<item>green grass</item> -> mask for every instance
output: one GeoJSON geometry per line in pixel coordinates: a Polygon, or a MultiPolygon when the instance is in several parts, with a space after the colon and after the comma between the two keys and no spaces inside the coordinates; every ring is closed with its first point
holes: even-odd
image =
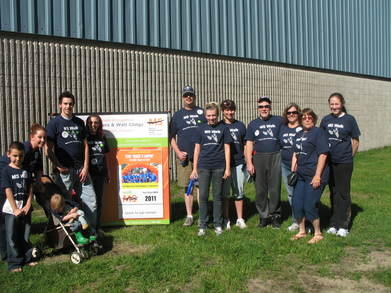
{"type": "MultiPolygon", "coordinates": [[[[325,278],[344,278],[355,280],[365,277],[376,283],[387,287],[391,286],[391,268],[381,268],[371,271],[350,271],[338,270],[338,266],[344,266],[349,261],[354,264],[365,262],[370,252],[380,250],[387,250],[391,245],[390,221],[391,199],[391,148],[383,148],[357,154],[352,184],[353,210],[354,219],[352,231],[346,239],[326,235],[325,240],[316,245],[309,245],[304,241],[289,242],[290,233],[285,230],[290,223],[290,219],[286,219],[280,230],[256,228],[258,218],[254,206],[254,190],[252,185],[248,185],[246,191],[249,197],[246,207],[250,216],[247,222],[249,228],[244,230],[234,229],[216,238],[211,228],[203,239],[196,237],[197,227],[186,228],[182,226],[184,213],[183,199],[177,196],[179,190],[172,185],[172,213],[175,220],[169,225],[164,226],[120,227],[108,230],[105,242],[109,249],[105,254],[90,259],[79,265],[73,265],[67,258],[49,255],[39,266],[25,269],[22,274],[9,274],[4,263],[0,268],[0,292],[87,292],[93,291],[111,292],[247,292],[250,280],[272,281],[276,288],[282,286],[290,291],[305,292],[305,287],[297,278],[297,272],[301,271],[325,278]]],[[[323,223],[327,225],[329,209],[328,190],[323,194],[321,211],[323,223]]],[[[46,218],[36,209],[33,221],[35,225],[41,227],[46,218]]],[[[33,234],[30,239],[35,243],[40,244],[43,238],[41,234],[33,234]]],[[[283,206],[285,215],[289,213],[285,191],[283,191],[283,206]]],[[[45,249],[45,253],[51,253],[50,249],[45,249]]]]}

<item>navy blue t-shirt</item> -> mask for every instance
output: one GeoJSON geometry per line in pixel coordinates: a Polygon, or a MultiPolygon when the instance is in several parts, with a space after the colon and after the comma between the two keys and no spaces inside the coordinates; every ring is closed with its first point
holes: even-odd
{"type": "Polygon", "coordinates": [[[344,114],[343,116],[339,117],[329,114],[323,118],[321,122],[320,127],[324,129],[328,138],[330,149],[330,159],[332,163],[349,163],[353,162],[351,138],[358,138],[361,134],[356,121],[354,117],[348,114],[344,114]]]}
{"type": "Polygon", "coordinates": [[[55,154],[60,164],[64,167],[81,168],[84,163],[84,146],[83,141],[86,137],[86,129],[83,120],[75,116],[68,120],[59,115],[57,116],[51,120],[50,120],[46,128],[48,140],[54,142],[55,154]]]}
{"type": "Polygon", "coordinates": [[[302,130],[302,126],[299,126],[292,128],[285,124],[283,124],[280,129],[279,138],[279,140],[281,148],[281,159],[283,164],[288,166],[291,167],[291,164],[293,152],[293,144],[296,134],[302,130]]]}
{"type": "MultiPolygon", "coordinates": [[[[24,152],[23,169],[28,171],[30,176],[30,178],[32,178],[36,177],[36,176],[39,171],[43,171],[42,153],[40,149],[33,150],[30,142],[28,141],[27,141],[23,143],[24,147],[24,152]]],[[[5,166],[9,166],[10,160],[7,155],[4,155],[0,157],[0,174],[5,166]]],[[[0,193],[3,193],[4,191],[5,190],[1,189],[0,193]]],[[[1,185],[1,175],[0,177],[0,187],[1,185]]]]}
{"type": "Polygon", "coordinates": [[[195,108],[191,110],[187,110],[183,108],[176,112],[173,116],[170,123],[170,136],[172,137],[177,136],[176,140],[178,146],[181,151],[188,153],[188,157],[191,161],[193,158],[195,141],[194,139],[195,135],[195,131],[199,126],[201,124],[206,122],[203,109],[199,107],[195,107],[195,108]]]}
{"type": "Polygon", "coordinates": [[[88,135],[87,140],[89,148],[89,166],[90,174],[92,175],[107,176],[107,170],[106,163],[105,154],[109,152],[108,144],[105,135],[101,139],[97,136],[88,135]]]}
{"type": "MultiPolygon", "coordinates": [[[[300,176],[306,180],[310,181],[315,176],[318,159],[320,154],[326,154],[329,152],[329,148],[327,138],[325,133],[323,129],[317,127],[313,127],[308,131],[302,131],[297,134],[294,143],[293,150],[296,154],[297,158],[297,172],[300,176]]],[[[323,184],[327,183],[329,175],[329,170],[327,162],[326,164],[321,177],[321,183],[323,184]]]]}
{"type": "MultiPolygon", "coordinates": [[[[1,178],[1,187],[4,191],[7,188],[11,188],[16,204],[18,208],[22,208],[27,200],[29,192],[30,184],[30,178],[29,174],[26,170],[14,168],[10,166],[5,166],[2,171],[1,178]]],[[[3,207],[3,212],[13,214],[12,209],[7,199],[3,207]]]]}
{"type": "Polygon", "coordinates": [[[254,151],[257,153],[271,153],[280,151],[280,146],[278,137],[279,135],[280,128],[283,123],[282,116],[276,116],[272,115],[267,119],[263,120],[262,118],[258,118],[250,122],[247,128],[245,140],[254,141],[254,151]]]}
{"type": "Polygon", "coordinates": [[[213,126],[206,123],[200,125],[195,136],[195,143],[200,144],[200,153],[198,163],[198,168],[211,170],[212,169],[226,168],[224,144],[229,144],[233,141],[228,128],[223,123],[219,122],[219,123],[213,126]]]}
{"type": "Polygon", "coordinates": [[[246,133],[246,128],[244,124],[240,121],[236,120],[232,123],[230,124],[226,124],[223,120],[222,123],[229,129],[233,142],[232,140],[230,151],[231,149],[231,166],[237,166],[245,163],[244,154],[244,148],[245,142],[244,138],[246,133]]]}

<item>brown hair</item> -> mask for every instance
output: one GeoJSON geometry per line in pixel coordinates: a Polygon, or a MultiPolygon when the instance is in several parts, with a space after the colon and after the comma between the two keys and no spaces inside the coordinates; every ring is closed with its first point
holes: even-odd
{"type": "Polygon", "coordinates": [[[234,101],[227,99],[228,100],[224,100],[220,105],[222,111],[227,110],[236,110],[236,106],[234,101]]]}
{"type": "Polygon", "coordinates": [[[330,95],[328,99],[328,103],[330,103],[331,98],[336,97],[334,98],[338,98],[342,105],[342,107],[341,111],[347,113],[347,111],[345,105],[345,100],[342,94],[337,92],[335,92],[330,95]]]}
{"type": "Polygon", "coordinates": [[[8,148],[8,153],[12,152],[10,151],[14,149],[16,150],[21,151],[24,153],[24,146],[21,142],[15,141],[11,143],[8,148]]]}
{"type": "Polygon", "coordinates": [[[75,100],[74,96],[71,92],[67,91],[65,91],[60,94],[58,100],[60,105],[62,102],[63,98],[71,98],[73,102],[73,104],[75,104],[75,100]]]}
{"type": "Polygon", "coordinates": [[[50,208],[55,212],[62,212],[63,208],[65,204],[64,197],[60,194],[56,193],[52,195],[50,199],[50,208]]]}
{"type": "Polygon", "coordinates": [[[217,103],[215,102],[209,102],[211,103],[207,103],[205,106],[205,111],[210,110],[216,110],[216,113],[218,117],[219,115],[219,108],[217,103]]]}
{"type": "Polygon", "coordinates": [[[300,125],[301,123],[301,115],[302,115],[300,107],[295,103],[290,103],[284,110],[282,114],[284,124],[288,124],[287,112],[290,108],[295,107],[298,112],[298,121],[300,125]]]}
{"type": "Polygon", "coordinates": [[[318,117],[314,111],[310,108],[306,108],[302,110],[302,118],[304,115],[308,115],[311,116],[313,119],[314,125],[316,125],[318,117]]]}
{"type": "Polygon", "coordinates": [[[30,128],[30,132],[29,133],[30,137],[34,136],[38,131],[42,130],[46,132],[46,130],[41,124],[37,123],[33,123],[30,128]]]}
{"type": "Polygon", "coordinates": [[[104,135],[103,130],[102,120],[100,116],[96,114],[89,115],[86,121],[86,126],[89,134],[90,133],[91,135],[91,118],[97,118],[97,121],[98,119],[100,125],[99,126],[97,130],[97,135],[99,138],[103,138],[104,135]]]}

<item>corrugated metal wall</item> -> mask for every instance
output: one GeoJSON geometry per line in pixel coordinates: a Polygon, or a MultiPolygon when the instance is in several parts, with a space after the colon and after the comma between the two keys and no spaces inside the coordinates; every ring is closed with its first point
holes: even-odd
{"type": "Polygon", "coordinates": [[[58,111],[57,98],[60,92],[69,88],[77,98],[75,112],[128,112],[178,110],[181,105],[181,88],[187,84],[193,85],[196,90],[199,104],[203,106],[208,101],[221,101],[227,98],[235,100],[238,104],[238,118],[247,123],[257,116],[255,99],[263,94],[272,97],[274,113],[280,114],[284,106],[293,101],[304,107],[312,107],[321,117],[328,112],[327,98],[331,92],[340,91],[346,96],[348,112],[356,116],[362,131],[361,150],[391,145],[391,83],[385,81],[279,67],[255,63],[197,57],[174,54],[156,53],[127,49],[116,49],[103,46],[78,45],[62,42],[27,39],[20,39],[0,37],[0,130],[1,153],[5,151],[7,145],[13,140],[27,140],[28,126],[35,121],[46,125],[49,113],[58,111]]]}
{"type": "Polygon", "coordinates": [[[391,77],[391,27],[390,23],[391,5],[390,0],[222,0],[0,0],[0,30],[133,44],[256,59],[384,77],[391,77]]]}

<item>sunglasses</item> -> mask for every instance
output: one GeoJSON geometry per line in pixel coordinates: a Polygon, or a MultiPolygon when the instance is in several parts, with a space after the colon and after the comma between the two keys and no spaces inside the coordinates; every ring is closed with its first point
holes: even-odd
{"type": "Polygon", "coordinates": [[[183,98],[192,97],[190,98],[196,97],[194,95],[190,94],[185,94],[184,93],[183,98]]]}
{"type": "Polygon", "coordinates": [[[268,109],[269,109],[272,107],[269,105],[260,105],[259,104],[258,109],[265,109],[263,108],[268,109]]]}
{"type": "Polygon", "coordinates": [[[298,113],[298,111],[287,111],[286,114],[289,115],[297,115],[298,113]]]}
{"type": "Polygon", "coordinates": [[[306,116],[306,115],[302,117],[302,120],[310,120],[311,121],[315,119],[311,116],[306,116]]]}

